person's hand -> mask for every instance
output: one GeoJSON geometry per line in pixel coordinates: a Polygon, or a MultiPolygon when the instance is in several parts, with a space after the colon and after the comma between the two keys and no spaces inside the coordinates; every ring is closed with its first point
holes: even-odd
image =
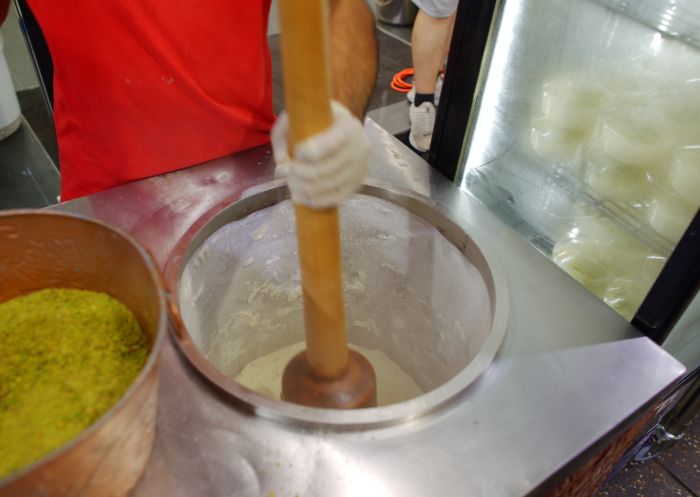
{"type": "Polygon", "coordinates": [[[368,169],[371,146],[361,122],[340,103],[332,101],[333,125],[326,130],[312,136],[295,146],[295,158],[290,158],[288,151],[288,117],[284,112],[279,116],[271,132],[272,147],[278,170],[288,175],[288,184],[293,202],[316,208],[334,207],[361,187],[363,179],[368,169]]]}

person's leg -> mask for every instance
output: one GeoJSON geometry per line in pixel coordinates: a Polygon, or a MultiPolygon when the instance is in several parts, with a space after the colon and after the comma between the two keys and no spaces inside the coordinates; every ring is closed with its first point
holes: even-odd
{"type": "Polygon", "coordinates": [[[414,84],[417,94],[434,94],[437,75],[443,64],[444,50],[446,39],[451,27],[453,16],[442,18],[436,18],[427,14],[421,9],[418,13],[414,25],[412,35],[412,50],[414,73],[414,84]]]}
{"type": "Polygon", "coordinates": [[[429,150],[435,121],[436,88],[439,71],[443,66],[445,58],[445,50],[448,46],[454,21],[454,16],[457,6],[457,0],[412,0],[420,8],[413,26],[412,39],[412,51],[414,71],[414,93],[408,97],[412,103],[409,109],[409,114],[411,125],[409,136],[409,141],[416,150],[423,152],[429,150]]]}
{"type": "MultiPolygon", "coordinates": [[[[444,49],[451,22],[451,16],[448,12],[445,16],[429,14],[423,6],[419,5],[420,9],[414,23],[412,35],[412,51],[414,71],[414,92],[409,112],[411,127],[409,134],[409,143],[420,152],[424,152],[429,149],[435,121],[435,102],[436,82],[439,71],[442,67],[444,59],[444,49]]],[[[439,14],[437,7],[442,5],[438,2],[426,2],[425,7],[429,7],[431,13],[439,14]]]]}

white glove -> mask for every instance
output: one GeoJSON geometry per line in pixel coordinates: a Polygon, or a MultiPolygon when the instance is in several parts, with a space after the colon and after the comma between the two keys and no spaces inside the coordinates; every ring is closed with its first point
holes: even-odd
{"type": "Polygon", "coordinates": [[[271,136],[272,149],[279,170],[286,171],[288,175],[288,184],[293,201],[314,208],[325,208],[337,206],[341,201],[360,189],[364,177],[368,170],[371,145],[360,121],[346,108],[338,102],[332,101],[333,125],[326,130],[308,138],[296,146],[294,159],[290,158],[288,151],[288,117],[285,111],[277,119],[272,129],[271,136]]]}

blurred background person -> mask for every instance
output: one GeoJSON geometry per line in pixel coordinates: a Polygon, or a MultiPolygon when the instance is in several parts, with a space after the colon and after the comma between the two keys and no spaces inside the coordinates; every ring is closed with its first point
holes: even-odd
{"type": "Polygon", "coordinates": [[[411,105],[409,111],[411,126],[409,136],[410,143],[418,151],[425,152],[429,149],[435,122],[435,116],[442,84],[440,72],[444,65],[452,33],[458,0],[411,0],[419,9],[412,31],[412,53],[414,73],[414,89],[407,95],[411,105]]]}

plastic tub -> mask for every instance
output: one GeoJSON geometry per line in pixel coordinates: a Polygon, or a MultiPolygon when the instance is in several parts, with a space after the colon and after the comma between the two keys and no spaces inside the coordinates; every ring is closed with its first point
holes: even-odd
{"type": "Polygon", "coordinates": [[[577,130],[567,129],[552,121],[546,117],[541,117],[534,120],[532,125],[530,139],[532,148],[537,154],[546,159],[554,162],[563,163],[575,161],[579,153],[581,145],[586,136],[584,132],[577,130]]]}
{"type": "Polygon", "coordinates": [[[649,185],[649,179],[645,170],[627,165],[602,154],[597,154],[590,157],[586,165],[585,180],[591,188],[604,197],[616,201],[622,202],[639,201],[646,197],[649,185]]]}
{"type": "Polygon", "coordinates": [[[542,110],[547,119],[564,128],[585,131],[590,130],[594,124],[603,101],[603,95],[600,89],[588,81],[582,76],[565,76],[548,81],[543,85],[542,110]]]}
{"type": "Polygon", "coordinates": [[[686,200],[691,203],[700,204],[700,145],[676,149],[674,152],[670,177],[671,186],[686,200]]]}
{"type": "Polygon", "coordinates": [[[670,241],[675,242],[679,241],[696,213],[698,208],[697,203],[693,204],[674,192],[664,191],[658,191],[652,199],[651,206],[648,215],[648,220],[653,229],[670,241]]]}
{"type": "Polygon", "coordinates": [[[557,244],[552,251],[552,260],[572,277],[598,297],[602,298],[609,284],[610,268],[603,251],[593,243],[579,243],[575,241],[565,241],[557,244]]]}
{"type": "Polygon", "coordinates": [[[660,169],[669,158],[674,142],[669,132],[657,118],[643,111],[626,109],[607,112],[599,117],[592,143],[595,148],[611,158],[630,166],[655,170],[660,169]]]}

